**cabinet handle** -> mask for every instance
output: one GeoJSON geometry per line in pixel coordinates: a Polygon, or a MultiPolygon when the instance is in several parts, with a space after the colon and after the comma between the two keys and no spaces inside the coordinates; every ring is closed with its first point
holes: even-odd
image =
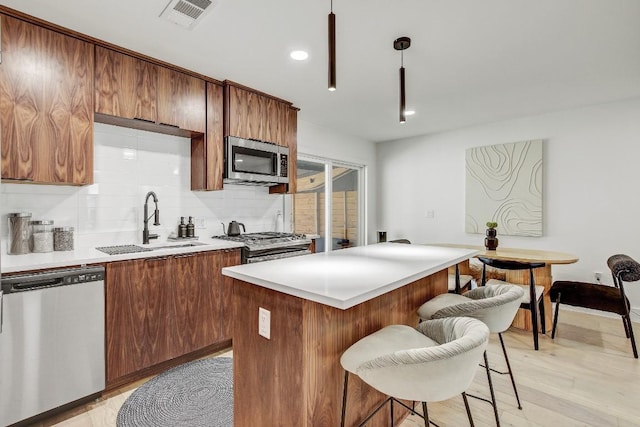
{"type": "Polygon", "coordinates": [[[10,178],[2,178],[2,180],[7,181],[27,182],[33,182],[33,178],[14,178],[8,177],[10,178]]]}
{"type": "Polygon", "coordinates": [[[160,122],[159,124],[165,126],[171,127],[179,129],[180,127],[180,126],[172,124],[160,122]]]}
{"type": "Polygon", "coordinates": [[[156,124],[155,123],[155,121],[147,119],[136,117],[132,118],[135,120],[156,124]]]}
{"type": "Polygon", "coordinates": [[[4,291],[0,290],[0,334],[2,333],[3,317],[3,292],[4,291]]]}
{"type": "Polygon", "coordinates": [[[169,259],[168,255],[163,257],[157,257],[149,258],[145,258],[145,262],[150,262],[165,261],[169,259]]]}

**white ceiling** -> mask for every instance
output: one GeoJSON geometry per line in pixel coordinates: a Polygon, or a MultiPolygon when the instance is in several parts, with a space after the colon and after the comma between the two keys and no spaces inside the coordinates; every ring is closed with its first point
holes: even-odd
{"type": "Polygon", "coordinates": [[[333,9],[337,19],[337,92],[327,91],[327,18],[331,0],[214,0],[214,7],[191,32],[157,17],[169,0],[0,0],[3,5],[220,80],[229,79],[293,102],[300,110],[299,119],[373,141],[385,141],[517,117],[640,96],[640,0],[333,0],[333,9]],[[418,111],[403,124],[398,123],[398,72],[401,54],[393,49],[393,40],[400,36],[411,36],[412,46],[403,54],[407,75],[407,106],[418,111]],[[287,56],[292,49],[307,49],[311,57],[300,64],[287,56]]]}

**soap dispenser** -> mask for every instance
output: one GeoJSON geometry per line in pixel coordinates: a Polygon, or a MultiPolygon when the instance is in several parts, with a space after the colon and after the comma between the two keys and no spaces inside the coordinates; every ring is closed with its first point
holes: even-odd
{"type": "Polygon", "coordinates": [[[190,216],[188,222],[188,223],[186,226],[186,237],[195,237],[195,226],[193,223],[193,217],[190,216]]]}
{"type": "Polygon", "coordinates": [[[183,238],[187,237],[187,226],[184,221],[185,221],[185,217],[181,217],[181,221],[178,228],[178,236],[179,238],[183,238]]]}

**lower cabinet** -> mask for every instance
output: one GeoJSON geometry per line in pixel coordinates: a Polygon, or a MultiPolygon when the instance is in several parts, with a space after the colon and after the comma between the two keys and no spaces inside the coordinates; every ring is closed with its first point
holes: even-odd
{"type": "Polygon", "coordinates": [[[127,375],[231,338],[229,324],[231,317],[226,306],[230,300],[226,293],[232,291],[224,283],[221,273],[221,266],[239,264],[240,260],[239,250],[205,252],[113,262],[106,264],[106,366],[107,385],[127,375]]]}

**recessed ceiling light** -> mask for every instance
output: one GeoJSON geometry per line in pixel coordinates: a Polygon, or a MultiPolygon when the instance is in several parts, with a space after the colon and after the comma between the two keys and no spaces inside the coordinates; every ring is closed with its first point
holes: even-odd
{"type": "Polygon", "coordinates": [[[410,116],[415,114],[415,111],[413,110],[405,110],[405,114],[406,116],[410,116]]]}
{"type": "Polygon", "coordinates": [[[309,55],[308,54],[306,51],[298,50],[294,51],[293,50],[290,54],[290,57],[295,60],[302,61],[307,59],[309,55]]]}

